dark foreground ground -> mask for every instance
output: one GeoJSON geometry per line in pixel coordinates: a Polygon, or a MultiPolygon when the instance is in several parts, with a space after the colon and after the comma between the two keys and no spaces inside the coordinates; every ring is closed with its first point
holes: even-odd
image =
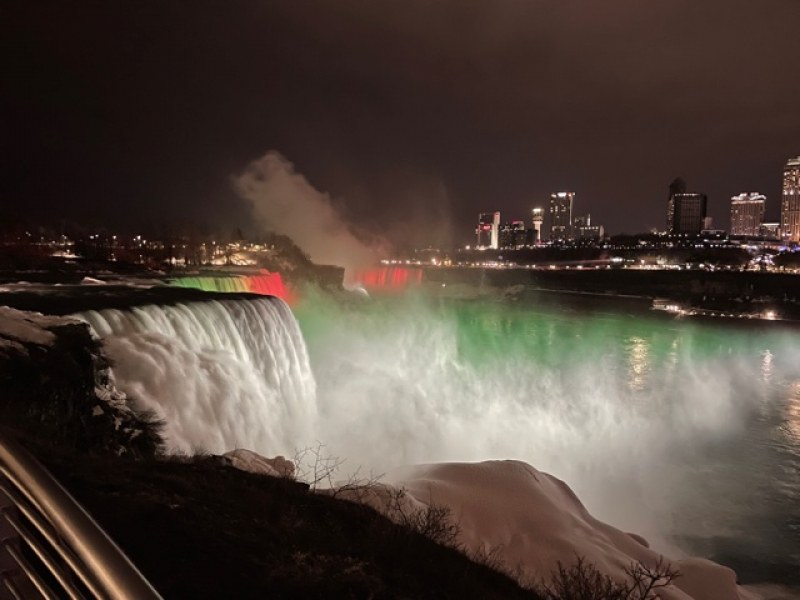
{"type": "Polygon", "coordinates": [[[537,598],[519,587],[510,578],[472,561],[457,551],[435,544],[426,537],[394,524],[368,507],[310,493],[305,485],[289,480],[255,475],[234,469],[211,457],[186,461],[153,459],[140,461],[74,455],[30,445],[28,446],[113,538],[165,598],[537,598]]]}

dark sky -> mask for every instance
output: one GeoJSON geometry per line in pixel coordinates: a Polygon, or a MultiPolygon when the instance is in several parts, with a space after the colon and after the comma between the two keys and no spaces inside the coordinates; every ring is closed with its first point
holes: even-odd
{"type": "Polygon", "coordinates": [[[0,195],[4,210],[44,217],[136,227],[181,223],[227,227],[248,221],[248,212],[231,187],[231,177],[268,150],[281,151],[317,188],[330,193],[350,221],[366,231],[420,244],[452,235],[455,242],[468,242],[478,211],[502,210],[504,219],[521,218],[558,188],[577,191],[576,212],[589,212],[612,233],[663,227],[668,183],[677,175],[710,196],[710,211],[717,224],[728,227],[727,201],[733,193],[755,190],[768,194],[768,217],[777,218],[781,169],[787,157],[800,155],[800,0],[311,0],[259,1],[146,0],[88,2],[9,0],[0,9],[2,49],[0,195]]]}

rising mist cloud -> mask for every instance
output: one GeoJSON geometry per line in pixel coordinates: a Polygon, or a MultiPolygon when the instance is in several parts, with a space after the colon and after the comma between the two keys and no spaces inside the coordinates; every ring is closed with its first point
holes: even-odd
{"type": "Polygon", "coordinates": [[[262,157],[250,163],[245,170],[234,179],[235,189],[251,206],[255,216],[271,231],[289,236],[317,263],[338,265],[350,268],[371,264],[380,257],[381,250],[358,239],[349,225],[333,204],[328,194],[318,190],[301,174],[296,171],[293,164],[277,151],[270,151],[262,157]]]}

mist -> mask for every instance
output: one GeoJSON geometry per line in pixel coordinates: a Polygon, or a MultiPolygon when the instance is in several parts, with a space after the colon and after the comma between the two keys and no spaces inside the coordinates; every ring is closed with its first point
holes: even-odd
{"type": "Polygon", "coordinates": [[[318,264],[335,264],[350,269],[371,264],[381,257],[385,249],[385,244],[378,241],[368,243],[359,239],[334,205],[329,195],[318,190],[301,174],[296,171],[293,164],[276,151],[270,151],[260,158],[250,163],[244,171],[234,178],[234,186],[239,195],[250,204],[254,215],[268,230],[288,236],[318,264]]]}
{"type": "Polygon", "coordinates": [[[756,422],[788,400],[800,359],[790,340],[782,336],[749,336],[605,315],[550,314],[486,299],[460,305],[412,295],[386,300],[341,299],[307,290],[296,311],[300,329],[290,311],[277,300],[262,300],[255,308],[242,301],[135,309],[136,315],[115,310],[86,316],[104,340],[121,390],[167,420],[168,445],[175,451],[203,450],[218,453],[242,446],[266,455],[293,456],[296,450],[324,443],[324,454],[344,460],[338,476],[387,472],[401,465],[442,461],[523,460],[566,481],[594,515],[618,527],[644,535],[658,548],[668,550],[672,534],[713,536],[745,526],[749,519],[770,519],[769,506],[740,503],[750,490],[787,478],[781,459],[768,456],[771,447],[792,447],[780,440],[773,446],[729,445],[756,422]],[[748,459],[759,462],[751,470],[740,468],[748,459]],[[713,455],[716,447],[728,448],[720,455],[713,455]]]}
{"type": "MultiPolygon", "coordinates": [[[[712,445],[736,438],[767,403],[778,375],[765,369],[756,340],[720,339],[692,330],[679,333],[662,326],[642,334],[634,327],[624,335],[616,329],[627,325],[604,317],[542,316],[531,319],[529,313],[498,302],[461,315],[425,297],[405,298],[353,308],[319,297],[297,309],[318,387],[321,438],[330,454],[347,458],[347,468],[383,472],[401,465],[444,461],[523,460],[566,481],[594,515],[618,527],[641,534],[663,550],[675,551],[669,537],[685,524],[673,522],[682,511],[693,516],[686,520],[705,523],[694,531],[717,535],[712,501],[697,492],[692,473],[698,455],[712,445]]],[[[783,368],[798,356],[788,344],[778,350],[783,368]]],[[[747,482],[729,482],[730,499],[745,493],[747,482]]]]}

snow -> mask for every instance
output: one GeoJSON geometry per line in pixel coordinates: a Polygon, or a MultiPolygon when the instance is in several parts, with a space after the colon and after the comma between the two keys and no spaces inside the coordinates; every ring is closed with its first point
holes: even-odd
{"type": "Polygon", "coordinates": [[[276,477],[293,477],[295,470],[295,464],[281,455],[273,458],[267,458],[247,449],[236,449],[223,455],[230,465],[241,470],[253,473],[276,477]]]}
{"type": "MultiPolygon", "coordinates": [[[[450,509],[450,517],[458,524],[459,536],[457,541],[469,555],[491,554],[499,559],[504,569],[525,584],[548,582],[559,562],[568,567],[580,556],[603,573],[621,582],[627,580],[626,569],[637,562],[651,568],[661,561],[680,572],[671,585],[658,591],[660,600],[757,600],[762,596],[737,586],[735,571],[703,558],[670,559],[649,548],[647,541],[637,535],[626,533],[592,517],[569,487],[562,481],[523,462],[507,460],[476,463],[446,463],[405,467],[386,474],[383,482],[358,486],[350,482],[336,490],[316,490],[320,493],[366,504],[397,521],[429,506],[444,506],[450,509]]],[[[294,475],[294,464],[281,456],[269,459],[247,449],[238,449],[224,454],[231,466],[249,472],[270,476],[290,477],[294,475]]]]}
{"type": "Polygon", "coordinates": [[[582,556],[602,572],[619,581],[626,580],[625,568],[636,562],[652,568],[661,558],[681,572],[672,585],[659,592],[662,600],[750,600],[757,597],[736,585],[736,575],[731,569],[704,559],[671,560],[648,548],[645,540],[617,529],[592,517],[569,487],[564,482],[525,463],[517,461],[488,461],[479,463],[446,463],[406,467],[390,473],[385,477],[386,484],[372,487],[369,491],[342,495],[369,504],[392,517],[391,508],[385,501],[392,496],[391,489],[404,490],[412,504],[446,506],[459,527],[459,541],[468,553],[484,553],[494,550],[504,566],[524,583],[548,581],[559,561],[566,566],[572,565],[578,556],[582,556]]]}
{"type": "Polygon", "coordinates": [[[107,285],[107,282],[102,280],[86,276],[81,280],[80,285],[107,285]]]}
{"type": "Polygon", "coordinates": [[[22,311],[8,307],[0,307],[0,347],[19,347],[21,343],[41,345],[51,345],[55,340],[55,334],[48,329],[52,327],[66,324],[77,321],[60,317],[45,316],[40,313],[22,311]]]}

